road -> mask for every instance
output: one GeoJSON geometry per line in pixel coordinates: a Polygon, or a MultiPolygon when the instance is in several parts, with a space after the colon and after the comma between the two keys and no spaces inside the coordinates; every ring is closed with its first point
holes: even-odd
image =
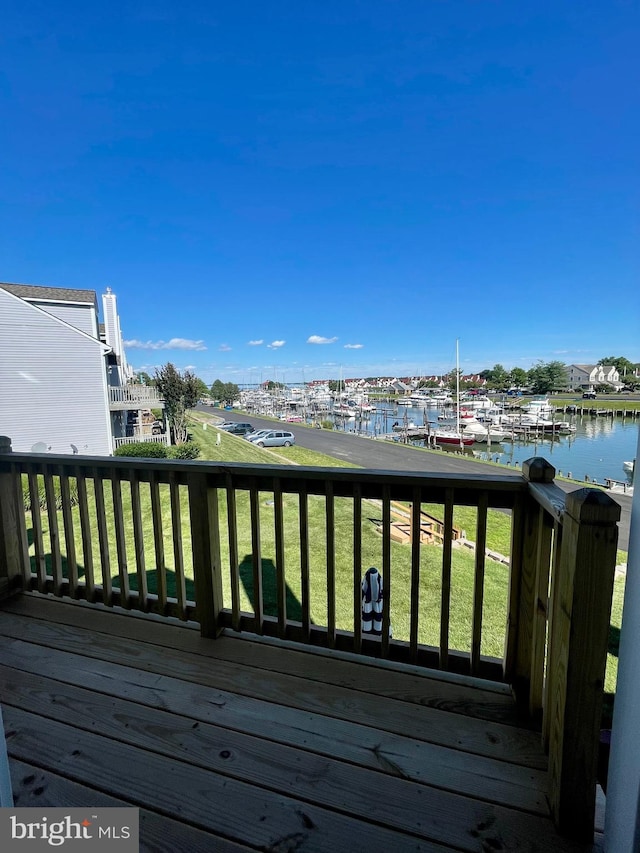
{"type": "MultiPolygon", "coordinates": [[[[225,411],[207,406],[197,406],[198,410],[220,420],[250,422],[256,429],[281,427],[294,433],[297,445],[367,468],[382,470],[434,473],[466,473],[473,476],[484,476],[493,466],[443,451],[423,451],[386,441],[370,439],[339,431],[313,429],[293,423],[275,424],[273,420],[234,411],[225,411]]],[[[631,510],[631,497],[623,494],[608,493],[621,507],[621,518],[619,526],[619,548],[626,551],[628,547],[631,510]]],[[[520,477],[520,470],[496,466],[493,470],[502,474],[520,477]]],[[[558,486],[566,492],[573,491],[580,486],[558,480],[558,486]]]]}

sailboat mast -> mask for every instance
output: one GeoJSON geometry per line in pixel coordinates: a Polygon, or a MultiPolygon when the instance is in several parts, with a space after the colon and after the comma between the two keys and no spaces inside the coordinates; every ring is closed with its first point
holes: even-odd
{"type": "Polygon", "coordinates": [[[456,429],[459,434],[460,432],[460,413],[459,409],[460,403],[460,384],[459,361],[459,339],[456,339],[456,429]]]}

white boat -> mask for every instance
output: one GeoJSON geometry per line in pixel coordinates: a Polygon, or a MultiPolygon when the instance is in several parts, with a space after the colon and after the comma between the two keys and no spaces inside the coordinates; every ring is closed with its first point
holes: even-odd
{"type": "Polygon", "coordinates": [[[409,407],[413,405],[411,398],[400,398],[395,401],[398,406],[409,406],[409,407]]]}
{"type": "Polygon", "coordinates": [[[461,407],[464,409],[470,409],[474,410],[487,408],[493,405],[492,401],[487,396],[468,396],[461,398],[461,407]]]}
{"type": "Polygon", "coordinates": [[[530,401],[521,407],[521,411],[529,415],[541,418],[548,418],[553,414],[555,410],[548,397],[539,396],[534,398],[530,401]]]}
{"type": "Polygon", "coordinates": [[[337,416],[349,418],[356,417],[358,413],[355,407],[346,403],[341,403],[334,407],[333,413],[337,416]]]}
{"type": "Polygon", "coordinates": [[[510,433],[496,426],[491,425],[487,426],[477,421],[472,421],[464,425],[464,435],[473,437],[475,441],[480,443],[497,442],[503,441],[510,433]]]}
{"type": "Polygon", "coordinates": [[[633,480],[635,468],[635,460],[630,461],[623,461],[622,467],[626,475],[632,480],[633,480]]]}

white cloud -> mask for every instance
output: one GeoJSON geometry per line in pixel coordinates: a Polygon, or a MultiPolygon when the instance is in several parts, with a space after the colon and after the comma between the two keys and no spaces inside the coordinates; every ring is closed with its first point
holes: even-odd
{"type": "Polygon", "coordinates": [[[259,346],[263,344],[265,342],[261,339],[259,340],[252,340],[248,342],[249,347],[250,346],[259,346]]]}
{"type": "Polygon", "coordinates": [[[356,344],[346,344],[345,343],[344,348],[351,349],[359,349],[363,348],[363,344],[358,343],[356,344]]]}
{"type": "Polygon", "coordinates": [[[124,342],[125,347],[129,348],[154,350],[169,349],[194,350],[202,351],[208,349],[202,340],[194,340],[179,338],[173,338],[168,341],[158,340],[160,341],[148,341],[144,342],[136,339],[126,340],[124,342]]]}
{"type": "Polygon", "coordinates": [[[276,349],[280,348],[285,345],[286,341],[282,340],[276,340],[271,343],[272,344],[267,345],[268,347],[269,348],[276,349]]]}
{"type": "Polygon", "coordinates": [[[228,344],[224,343],[223,343],[218,347],[218,351],[224,352],[228,352],[232,349],[228,344]]]}
{"type": "Polygon", "coordinates": [[[307,340],[307,344],[329,344],[333,343],[339,339],[336,337],[328,338],[316,335],[311,335],[307,340]]]}

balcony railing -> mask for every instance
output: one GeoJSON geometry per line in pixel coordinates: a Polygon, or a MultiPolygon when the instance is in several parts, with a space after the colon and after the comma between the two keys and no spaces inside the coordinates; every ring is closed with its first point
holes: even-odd
{"type": "Polygon", "coordinates": [[[164,407],[164,403],[157,389],[153,386],[135,385],[127,385],[123,386],[108,386],[110,409],[158,408],[164,407]]]}
{"type": "Polygon", "coordinates": [[[137,433],[132,436],[114,438],[114,450],[124,445],[138,443],[156,443],[165,445],[169,445],[169,438],[167,433],[160,434],[145,433],[137,433]]]}
{"type": "Polygon", "coordinates": [[[6,592],[29,590],[200,622],[202,636],[213,638],[230,629],[396,660],[509,683],[533,721],[537,721],[549,753],[549,794],[553,815],[561,830],[583,840],[593,831],[599,727],[620,508],[605,492],[584,488],[566,496],[553,482],[554,470],[543,458],[524,462],[522,478],[490,473],[485,476],[406,474],[344,469],[70,457],[11,453],[9,440],[0,438],[0,580],[6,592]],[[374,637],[362,630],[362,572],[377,563],[384,581],[381,635],[374,637]],[[510,568],[486,559],[487,523],[494,509],[510,524],[510,568]],[[475,554],[470,567],[452,542],[456,507],[472,507],[475,512],[475,554]],[[438,505],[444,528],[442,548],[421,543],[422,509],[438,505]],[[411,545],[395,546],[390,537],[393,502],[405,504],[411,516],[411,545]],[[501,641],[489,635],[486,595],[489,584],[502,595],[505,630],[501,641]],[[372,515],[381,534],[372,545],[372,515]]]}

